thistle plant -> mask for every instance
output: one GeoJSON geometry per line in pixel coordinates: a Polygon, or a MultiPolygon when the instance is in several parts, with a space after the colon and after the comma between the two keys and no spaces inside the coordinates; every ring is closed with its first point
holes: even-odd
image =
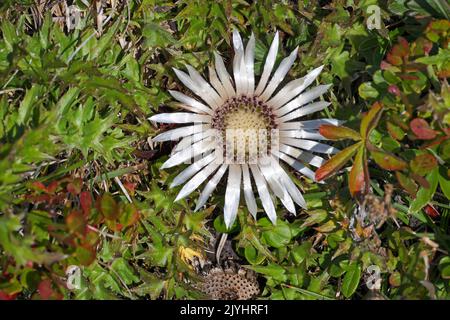
{"type": "Polygon", "coordinates": [[[323,119],[298,121],[303,117],[326,108],[330,102],[316,100],[329,89],[330,85],[319,85],[307,90],[322,71],[322,65],[301,78],[293,80],[279,88],[297,57],[298,47],[274,69],[280,40],[277,32],[269,49],[260,80],[256,83],[254,69],[255,38],[253,33],[245,47],[239,32],[233,31],[234,56],[232,68],[233,78],[229,74],[221,56],[215,53],[215,67],[209,67],[209,82],[191,66],[186,66],[188,73],[173,69],[180,81],[196,95],[197,99],[177,91],[170,91],[171,95],[180,102],[179,106],[189,112],[180,112],[156,114],[149,119],[154,122],[184,124],[185,126],[163,132],[152,140],[158,142],[181,139],[170,158],[162,165],[161,169],[173,167],[194,159],[190,165],[174,178],[171,187],[185,183],[175,200],[183,199],[206,182],[194,210],[200,210],[228,170],[228,175],[225,195],[224,218],[227,228],[232,225],[236,217],[242,189],[248,210],[256,218],[258,208],[254,193],[255,186],[263,208],[272,223],[276,223],[276,212],[271,193],[278,197],[289,212],[296,214],[295,204],[306,209],[306,203],[300,191],[280,163],[279,159],[315,182],[314,172],[308,166],[319,167],[326,161],[319,154],[334,154],[339,150],[316,140],[326,140],[318,130],[321,124],[339,125],[339,121],[332,119],[323,119]]]}

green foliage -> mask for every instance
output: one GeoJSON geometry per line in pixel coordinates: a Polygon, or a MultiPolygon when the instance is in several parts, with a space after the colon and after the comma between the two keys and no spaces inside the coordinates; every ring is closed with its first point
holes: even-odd
{"type": "MultiPolygon", "coordinates": [[[[449,228],[450,170],[450,109],[449,8],[446,1],[391,0],[387,1],[296,1],[166,1],[146,0],[112,4],[105,0],[105,16],[100,28],[94,7],[77,2],[83,12],[79,28],[71,29],[57,17],[59,11],[37,6],[33,1],[3,1],[0,5],[0,264],[0,299],[194,299],[203,297],[185,280],[195,281],[192,258],[205,259],[203,252],[213,236],[210,231],[227,232],[243,265],[256,272],[262,283],[260,299],[360,299],[368,296],[368,267],[378,266],[382,283],[378,291],[385,299],[447,299],[450,291],[449,228]],[[255,221],[242,205],[235,225],[227,231],[223,219],[223,186],[211,197],[205,210],[194,214],[192,200],[174,201],[179,188],[168,188],[177,170],[159,170],[171,149],[171,145],[152,145],[148,139],[157,131],[146,119],[159,109],[176,108],[167,91],[181,88],[171,68],[189,64],[204,72],[212,61],[214,51],[220,52],[228,63],[232,60],[231,31],[236,28],[247,38],[252,32],[256,35],[255,72],[259,76],[275,30],[280,30],[280,51],[278,60],[299,45],[298,59],[288,77],[294,79],[324,63],[319,82],[333,84],[329,99],[333,104],[316,117],[330,117],[346,121],[345,127],[323,126],[320,131],[342,150],[315,173],[325,184],[291,175],[306,199],[309,208],[292,217],[277,205],[278,221],[274,226],[261,212],[255,221]],[[66,279],[69,266],[80,266],[81,280],[77,289],[67,288],[66,279]],[[380,29],[367,28],[372,4],[380,7],[380,29]],[[351,164],[347,175],[345,166],[351,164]]],[[[64,14],[63,4],[56,4],[60,11],[64,14]]]]}

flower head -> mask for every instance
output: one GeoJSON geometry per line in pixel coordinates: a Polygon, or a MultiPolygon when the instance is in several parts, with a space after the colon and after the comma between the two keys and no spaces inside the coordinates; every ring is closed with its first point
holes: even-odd
{"type": "Polygon", "coordinates": [[[150,120],[154,122],[187,124],[188,125],[164,132],[152,139],[157,142],[182,139],[175,148],[170,158],[163,164],[162,168],[169,168],[194,159],[193,163],[176,176],[171,186],[177,186],[186,182],[175,200],[182,199],[204,184],[205,185],[197,202],[196,211],[203,206],[222,178],[228,173],[225,197],[224,216],[227,227],[231,226],[236,217],[242,189],[248,210],[256,219],[257,207],[254,190],[258,193],[264,210],[272,222],[276,223],[276,212],[271,193],[280,199],[287,210],[295,214],[295,203],[304,208],[306,203],[301,193],[279,162],[279,158],[305,176],[314,180],[314,173],[308,166],[319,167],[326,161],[318,154],[332,154],[338,152],[335,148],[315,140],[326,140],[318,131],[320,124],[331,124],[338,125],[339,121],[332,119],[297,121],[302,117],[326,108],[330,103],[323,101],[313,102],[328,90],[331,85],[320,85],[306,90],[320,74],[323,66],[313,70],[304,77],[290,81],[280,89],[279,87],[297,57],[298,47],[274,69],[279,43],[279,35],[276,33],[269,50],[260,79],[256,85],[254,71],[254,61],[255,39],[253,33],[245,47],[239,33],[235,31],[232,36],[235,54],[233,61],[233,80],[229,74],[221,57],[215,53],[215,66],[209,68],[209,83],[192,66],[186,66],[188,73],[174,69],[180,81],[196,95],[197,99],[176,91],[169,91],[172,96],[180,102],[180,107],[190,112],[163,113],[152,116],[150,120]]]}

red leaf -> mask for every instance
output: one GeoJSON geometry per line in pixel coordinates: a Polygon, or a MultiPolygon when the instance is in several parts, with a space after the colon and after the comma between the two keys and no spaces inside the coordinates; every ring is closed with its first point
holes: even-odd
{"type": "Polygon", "coordinates": [[[126,183],[125,181],[124,186],[128,192],[129,192],[131,196],[134,196],[136,185],[137,187],[137,183],[127,182],[126,183]]]}
{"type": "Polygon", "coordinates": [[[356,154],[354,163],[349,175],[349,189],[352,196],[354,196],[358,193],[362,192],[365,186],[364,165],[364,159],[365,149],[361,147],[356,154]]]}
{"type": "Polygon", "coordinates": [[[396,96],[400,96],[400,88],[399,90],[398,86],[394,85],[390,85],[388,88],[388,92],[396,96]]]}
{"type": "Polygon", "coordinates": [[[68,183],[67,187],[67,191],[73,194],[74,195],[78,195],[81,191],[83,184],[82,180],[79,178],[77,178],[72,181],[73,182],[68,183]]]}
{"type": "Polygon", "coordinates": [[[397,66],[402,64],[403,62],[402,58],[398,56],[391,53],[388,53],[386,59],[390,64],[397,66]]]}
{"type": "Polygon", "coordinates": [[[442,136],[438,137],[437,138],[430,141],[425,142],[420,148],[421,149],[425,149],[430,148],[434,146],[442,144],[442,143],[448,139],[449,139],[448,133],[445,134],[447,134],[446,136],[442,136]]]}
{"type": "Polygon", "coordinates": [[[372,106],[371,108],[363,118],[361,122],[360,131],[360,133],[363,139],[366,139],[369,135],[371,131],[375,128],[381,115],[381,112],[383,108],[383,105],[379,102],[375,102],[372,106]]]}
{"type": "Polygon", "coordinates": [[[320,181],[327,178],[336,172],[344,166],[348,161],[354,155],[358,148],[362,146],[362,142],[359,142],[352,145],[341,151],[335,155],[330,159],[323,164],[320,168],[316,170],[315,175],[316,181],[320,181]]]}
{"type": "Polygon", "coordinates": [[[380,65],[380,69],[383,70],[387,70],[392,67],[392,65],[383,60],[384,61],[381,61],[380,65]]]}
{"type": "Polygon", "coordinates": [[[93,230],[89,229],[87,229],[85,236],[84,236],[82,244],[85,245],[89,246],[94,247],[97,245],[100,238],[99,239],[99,234],[93,230]]]}
{"type": "Polygon", "coordinates": [[[389,170],[395,171],[396,170],[402,170],[407,167],[407,163],[401,159],[395,156],[380,150],[374,151],[376,150],[370,152],[372,157],[379,166],[384,169],[389,170]]]}
{"type": "Polygon", "coordinates": [[[419,118],[414,118],[410,123],[410,127],[412,131],[417,137],[419,139],[426,140],[430,140],[435,138],[436,136],[436,131],[430,128],[428,122],[423,119],[419,118]]]}
{"type": "Polygon", "coordinates": [[[82,209],[83,212],[85,216],[88,216],[92,206],[92,198],[89,192],[88,191],[84,191],[80,193],[80,202],[82,209]]]}
{"type": "Polygon", "coordinates": [[[361,137],[358,132],[357,132],[352,129],[345,127],[340,127],[332,125],[320,125],[319,130],[320,134],[326,138],[334,140],[347,139],[352,139],[356,141],[362,140],[361,139],[361,137]]]}
{"type": "Polygon", "coordinates": [[[79,211],[71,211],[66,217],[66,224],[71,232],[80,235],[85,233],[86,229],[86,221],[84,215],[79,211]]]}
{"type": "Polygon", "coordinates": [[[396,125],[391,122],[387,122],[387,128],[390,135],[395,139],[400,141],[401,140],[402,140],[405,134],[401,127],[396,125]]]}
{"type": "Polygon", "coordinates": [[[36,190],[40,191],[47,192],[47,189],[44,184],[38,181],[35,181],[31,183],[31,187],[36,190]]]}
{"type": "Polygon", "coordinates": [[[438,164],[438,163],[436,159],[432,154],[426,153],[427,154],[422,154],[417,156],[410,162],[410,166],[413,172],[419,175],[423,176],[433,170],[438,164]]]}
{"type": "Polygon", "coordinates": [[[110,220],[114,220],[118,218],[120,214],[120,209],[116,202],[110,194],[107,193],[97,199],[97,207],[98,209],[106,219],[110,220]]]}
{"type": "Polygon", "coordinates": [[[18,294],[18,293],[11,294],[5,293],[7,292],[0,291],[0,300],[15,300],[18,294]]]}
{"type": "Polygon", "coordinates": [[[59,181],[52,181],[47,187],[47,189],[46,187],[48,193],[54,193],[59,185],[59,181]]]}
{"type": "Polygon", "coordinates": [[[122,208],[122,213],[119,220],[123,227],[127,227],[134,224],[134,223],[138,221],[139,217],[139,212],[135,205],[126,203],[128,204],[123,205],[122,208]]]}
{"type": "Polygon", "coordinates": [[[96,257],[96,253],[95,248],[87,244],[82,244],[76,248],[75,255],[77,258],[80,264],[84,266],[88,266],[94,262],[96,257]]]}
{"type": "Polygon", "coordinates": [[[415,197],[417,190],[417,184],[409,177],[401,173],[402,172],[397,171],[396,174],[397,179],[402,188],[406,190],[406,192],[407,192],[414,197],[415,197]]]}
{"type": "Polygon", "coordinates": [[[399,76],[399,77],[404,80],[408,80],[415,81],[421,79],[417,76],[406,73],[402,73],[397,75],[399,76]]]}
{"type": "Polygon", "coordinates": [[[402,37],[399,37],[399,43],[393,46],[391,50],[387,55],[387,61],[394,65],[401,65],[406,59],[409,55],[409,45],[406,39],[402,37]]]}
{"type": "Polygon", "coordinates": [[[52,288],[52,283],[50,279],[45,279],[41,281],[38,286],[38,290],[39,294],[43,300],[47,300],[51,298],[53,296],[54,292],[52,288]]]}
{"type": "Polygon", "coordinates": [[[440,213],[432,206],[431,205],[427,205],[424,209],[426,214],[430,217],[434,219],[440,216],[440,213]]]}
{"type": "Polygon", "coordinates": [[[426,189],[430,188],[430,184],[425,178],[418,175],[414,173],[411,173],[410,176],[422,187],[426,189]]]}

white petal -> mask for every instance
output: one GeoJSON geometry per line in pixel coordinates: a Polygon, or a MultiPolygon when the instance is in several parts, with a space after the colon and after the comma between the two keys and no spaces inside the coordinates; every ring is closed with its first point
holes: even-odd
{"type": "Polygon", "coordinates": [[[244,196],[246,201],[247,207],[249,211],[256,220],[257,211],[257,207],[255,198],[253,192],[251,182],[248,165],[243,163],[242,168],[243,180],[244,192],[244,196]]]}
{"type": "Polygon", "coordinates": [[[217,130],[215,129],[207,129],[209,130],[202,131],[189,136],[184,137],[176,146],[172,151],[173,154],[178,152],[186,148],[199,141],[203,140],[216,134],[217,130]]]}
{"type": "Polygon", "coordinates": [[[271,198],[266,182],[259,169],[256,165],[249,165],[252,172],[261,202],[264,209],[269,218],[275,225],[277,217],[274,205],[271,198]]]}
{"type": "MultiPolygon", "coordinates": [[[[174,71],[177,76],[183,84],[198,96],[202,98],[206,103],[214,109],[218,107],[219,105],[212,95],[208,94],[211,92],[208,92],[207,88],[203,87],[193,80],[189,75],[182,71],[175,68],[173,68],[174,71]]],[[[213,90],[212,87],[211,90],[213,90]]],[[[218,97],[217,93],[216,94],[218,97]]]]}
{"type": "Polygon", "coordinates": [[[223,164],[215,174],[208,182],[202,192],[198,200],[196,207],[194,211],[198,210],[204,205],[211,194],[217,186],[228,167],[228,165],[227,164],[223,164]]]}
{"type": "Polygon", "coordinates": [[[280,130],[280,134],[279,136],[280,138],[284,137],[295,138],[303,139],[322,140],[328,140],[328,139],[324,137],[318,132],[314,132],[302,130],[280,130]]]}
{"type": "Polygon", "coordinates": [[[284,170],[275,159],[273,159],[272,164],[273,168],[280,178],[281,181],[284,186],[289,193],[293,200],[300,206],[304,208],[306,208],[306,202],[295,184],[284,170]]]}
{"type": "Polygon", "coordinates": [[[263,101],[267,101],[282,81],[292,66],[297,56],[298,50],[298,46],[289,56],[282,60],[278,68],[274,74],[268,85],[260,97],[263,101]]]}
{"type": "Polygon", "coordinates": [[[334,147],[333,147],[326,144],[320,143],[316,141],[307,140],[290,138],[280,138],[280,142],[285,144],[288,145],[297,147],[306,150],[314,152],[329,154],[334,154],[338,152],[340,150],[334,147]]]}
{"type": "Polygon", "coordinates": [[[180,92],[172,90],[169,90],[169,92],[174,98],[182,103],[192,107],[192,108],[196,109],[200,113],[207,113],[211,115],[213,114],[213,112],[211,108],[198,101],[197,100],[186,95],[180,92]]]}
{"type": "Polygon", "coordinates": [[[281,107],[303,91],[306,88],[315,80],[322,70],[324,66],[321,66],[309,72],[306,76],[299,79],[293,80],[285,86],[271,99],[267,103],[268,105],[273,107],[277,109],[281,107]]]}
{"type": "Polygon", "coordinates": [[[208,98],[214,100],[215,102],[218,106],[222,105],[224,101],[211,86],[200,74],[196,69],[189,65],[186,65],[186,67],[192,80],[196,83],[201,92],[208,96],[208,98]]]}
{"type": "Polygon", "coordinates": [[[244,48],[243,44],[242,39],[239,34],[235,29],[233,32],[233,43],[235,54],[233,61],[233,70],[234,78],[236,85],[236,93],[238,96],[247,92],[247,72],[244,59],[244,48]]]}
{"type": "Polygon", "coordinates": [[[209,128],[209,125],[205,125],[200,124],[196,125],[188,126],[172,129],[164,132],[160,134],[153,138],[152,137],[152,141],[157,142],[168,141],[172,141],[177,140],[181,137],[185,137],[193,134],[196,132],[200,132],[209,128]]]}
{"type": "Polygon", "coordinates": [[[283,153],[273,150],[272,153],[280,159],[284,161],[296,170],[305,176],[313,180],[314,181],[316,181],[314,171],[313,171],[298,161],[283,153]]]}
{"type": "Polygon", "coordinates": [[[318,119],[314,120],[310,120],[294,122],[286,122],[279,124],[279,129],[282,130],[294,130],[301,129],[310,130],[314,130],[318,129],[321,125],[326,124],[334,125],[337,126],[341,125],[346,122],[344,121],[333,119],[318,119]]]}
{"type": "Polygon", "coordinates": [[[261,78],[255,91],[255,95],[259,95],[262,93],[266,86],[268,80],[272,71],[273,67],[274,66],[277,54],[279,42],[279,34],[277,31],[270,47],[266,60],[261,78]]]}
{"type": "Polygon", "coordinates": [[[289,121],[312,113],[320,111],[326,108],[330,103],[331,102],[321,101],[319,102],[311,103],[304,107],[298,109],[285,115],[277,120],[280,123],[289,121]]]}
{"type": "Polygon", "coordinates": [[[177,112],[173,113],[167,113],[157,114],[149,118],[150,121],[158,122],[163,123],[191,123],[200,122],[207,123],[211,122],[211,116],[209,115],[201,115],[193,113],[188,113],[177,112]]]}
{"type": "Polygon", "coordinates": [[[247,95],[253,95],[255,87],[254,65],[255,38],[253,31],[245,50],[245,62],[247,74],[247,95]]]}
{"type": "Polygon", "coordinates": [[[319,97],[323,94],[329,89],[331,85],[319,85],[301,94],[296,98],[281,108],[277,110],[275,110],[275,113],[279,116],[281,116],[288,113],[314,100],[319,97]]]}
{"type": "Polygon", "coordinates": [[[206,139],[196,143],[185,149],[171,156],[161,167],[161,169],[169,168],[178,165],[195,157],[205,152],[213,149],[216,145],[214,139],[206,139]]]}
{"type": "Polygon", "coordinates": [[[170,184],[170,188],[183,184],[184,182],[195,174],[201,169],[205,166],[210,163],[216,158],[214,153],[212,153],[197,161],[185,169],[179,174],[175,177],[171,185],[170,184]]]}
{"type": "Polygon", "coordinates": [[[224,87],[227,91],[228,95],[228,97],[231,97],[235,95],[235,90],[231,81],[231,78],[225,67],[222,57],[215,52],[214,51],[215,61],[215,67],[217,71],[218,76],[224,87]]]}
{"type": "Polygon", "coordinates": [[[241,170],[239,165],[232,164],[229,168],[228,181],[225,195],[224,216],[225,225],[229,228],[231,227],[236,217],[238,209],[240,197],[241,183],[241,170]]]}
{"type": "Polygon", "coordinates": [[[291,198],[285,187],[280,183],[279,178],[273,169],[270,159],[268,165],[259,165],[260,170],[263,175],[268,183],[271,189],[275,194],[281,201],[288,211],[295,214],[295,207],[291,198]]]}
{"type": "Polygon", "coordinates": [[[209,72],[209,76],[210,82],[211,84],[214,88],[219,94],[223,100],[229,99],[228,98],[228,92],[220,81],[217,75],[215,68],[211,66],[208,67],[209,72]]]}
{"type": "Polygon", "coordinates": [[[180,191],[175,200],[176,201],[177,201],[185,197],[191,193],[211,175],[219,166],[219,164],[216,164],[215,161],[214,161],[209,164],[203,169],[199,172],[190,180],[186,183],[180,191]]]}
{"type": "Polygon", "coordinates": [[[244,52],[244,47],[242,39],[238,31],[235,29],[233,32],[233,43],[234,49],[235,51],[244,52]]]}
{"type": "Polygon", "coordinates": [[[287,154],[291,156],[315,167],[319,167],[323,165],[325,163],[325,159],[319,156],[317,156],[308,152],[291,147],[284,144],[280,144],[279,148],[279,152],[280,151],[287,154]]]}

